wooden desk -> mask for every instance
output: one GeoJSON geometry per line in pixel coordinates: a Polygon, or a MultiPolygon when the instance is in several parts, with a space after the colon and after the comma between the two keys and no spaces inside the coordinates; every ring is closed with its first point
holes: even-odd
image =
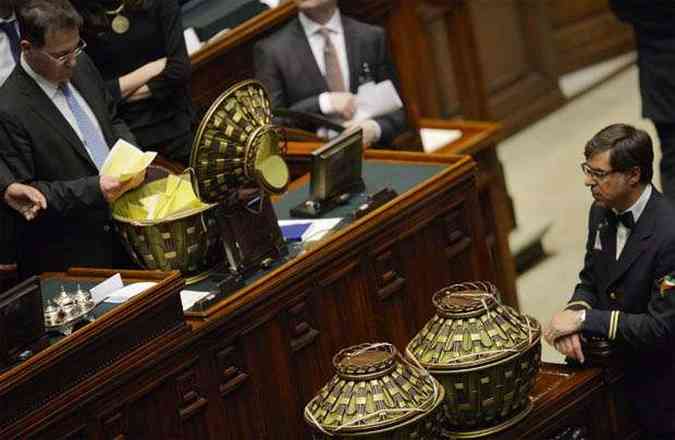
{"type": "MultiPolygon", "coordinates": [[[[110,316],[90,324],[46,351],[0,377],[0,438],[76,440],[131,439],[255,439],[288,440],[309,439],[309,432],[301,416],[304,406],[334,373],[331,358],[342,347],[364,342],[391,341],[401,349],[433,314],[431,295],[441,287],[456,281],[493,279],[478,200],[476,164],[468,157],[423,155],[389,152],[389,157],[371,161],[379,167],[416,165],[433,171],[429,177],[401,192],[399,197],[323,240],[320,244],[264,274],[241,289],[215,300],[209,307],[190,311],[172,327],[175,331],[159,333],[118,357],[110,358],[126,340],[110,339],[106,335],[133,335],[156,320],[144,321],[142,313],[154,300],[141,308],[133,301],[114,310],[110,316]],[[87,347],[109,348],[93,358],[87,347]],[[87,369],[97,359],[104,360],[94,370],[87,369]]],[[[551,373],[538,383],[535,395],[537,426],[566,428],[564,417],[553,425],[559,414],[578,414],[589,421],[589,408],[595,408],[604,385],[597,370],[572,374],[551,373]]],[[[183,285],[174,274],[164,281],[159,297],[172,299],[173,311],[177,305],[177,292],[183,285]]],[[[81,271],[70,275],[87,278],[107,276],[109,271],[81,271]]],[[[513,432],[531,432],[518,424],[513,432]]]]}
{"type": "MultiPolygon", "coordinates": [[[[480,204],[488,246],[490,251],[490,259],[496,279],[496,283],[503,296],[504,302],[516,308],[519,307],[516,285],[517,276],[514,259],[509,246],[509,235],[515,226],[515,216],[512,201],[508,193],[502,166],[497,155],[497,146],[502,134],[500,125],[495,123],[467,121],[449,121],[434,119],[423,119],[419,122],[426,128],[459,130],[463,133],[461,138],[436,151],[428,160],[435,161],[437,156],[456,155],[471,155],[478,165],[477,184],[480,204]]],[[[320,144],[316,142],[289,142],[287,159],[293,176],[299,176],[308,172],[311,168],[311,154],[320,144]]],[[[392,153],[374,149],[367,149],[364,154],[364,158],[385,158],[392,153]]],[[[407,157],[413,160],[423,161],[427,159],[423,153],[413,153],[397,152],[398,157],[407,157]]],[[[421,141],[418,136],[410,137],[412,151],[421,149],[421,141]]]]}

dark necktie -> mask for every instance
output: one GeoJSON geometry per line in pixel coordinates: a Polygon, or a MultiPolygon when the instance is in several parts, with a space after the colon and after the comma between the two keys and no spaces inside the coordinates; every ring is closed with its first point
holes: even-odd
{"type": "Polygon", "coordinates": [[[326,72],[326,81],[330,92],[345,92],[346,90],[344,79],[340,67],[337,52],[330,38],[330,30],[327,28],[322,28],[318,31],[324,39],[324,56],[326,72]]]}
{"type": "Polygon", "coordinates": [[[608,222],[615,227],[620,223],[628,229],[632,229],[635,225],[635,222],[631,210],[618,215],[613,212],[608,213],[608,222]]]}
{"type": "Polygon", "coordinates": [[[4,32],[7,36],[9,41],[10,48],[14,59],[17,64],[19,62],[20,52],[20,39],[15,27],[15,21],[4,21],[0,23],[0,30],[4,32]]]}

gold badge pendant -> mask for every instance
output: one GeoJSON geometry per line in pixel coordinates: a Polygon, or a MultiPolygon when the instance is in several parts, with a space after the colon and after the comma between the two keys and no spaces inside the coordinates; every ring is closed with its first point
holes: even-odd
{"type": "Polygon", "coordinates": [[[118,13],[113,19],[111,23],[111,26],[114,32],[118,34],[124,34],[129,30],[130,26],[130,22],[128,18],[118,13]]]}

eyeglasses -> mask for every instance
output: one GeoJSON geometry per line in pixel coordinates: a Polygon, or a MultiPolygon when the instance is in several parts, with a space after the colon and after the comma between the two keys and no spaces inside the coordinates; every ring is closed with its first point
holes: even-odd
{"type": "Polygon", "coordinates": [[[72,50],[58,57],[56,57],[45,51],[40,49],[36,49],[43,53],[57,63],[61,64],[65,64],[68,60],[76,58],[80,55],[87,46],[86,42],[82,39],[80,39],[77,46],[72,50]]]}
{"type": "Polygon", "coordinates": [[[603,180],[610,175],[614,173],[619,172],[618,170],[601,170],[595,169],[591,167],[585,162],[580,164],[582,172],[587,176],[593,179],[598,182],[603,180]]]}

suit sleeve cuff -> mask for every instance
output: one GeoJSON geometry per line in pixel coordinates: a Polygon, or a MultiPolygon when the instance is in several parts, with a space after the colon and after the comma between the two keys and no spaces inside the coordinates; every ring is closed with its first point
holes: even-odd
{"type": "Polygon", "coordinates": [[[581,300],[570,301],[566,306],[565,309],[574,310],[586,309],[588,310],[592,309],[591,305],[588,302],[581,300]]]}
{"type": "Polygon", "coordinates": [[[611,340],[616,339],[617,332],[621,316],[621,312],[616,310],[612,311],[598,310],[592,309],[586,311],[586,318],[582,326],[582,330],[588,332],[604,336],[611,340]]]}
{"type": "Polygon", "coordinates": [[[330,92],[324,92],[319,95],[319,106],[322,113],[326,115],[335,113],[335,109],[333,107],[330,97],[330,92]]]}

